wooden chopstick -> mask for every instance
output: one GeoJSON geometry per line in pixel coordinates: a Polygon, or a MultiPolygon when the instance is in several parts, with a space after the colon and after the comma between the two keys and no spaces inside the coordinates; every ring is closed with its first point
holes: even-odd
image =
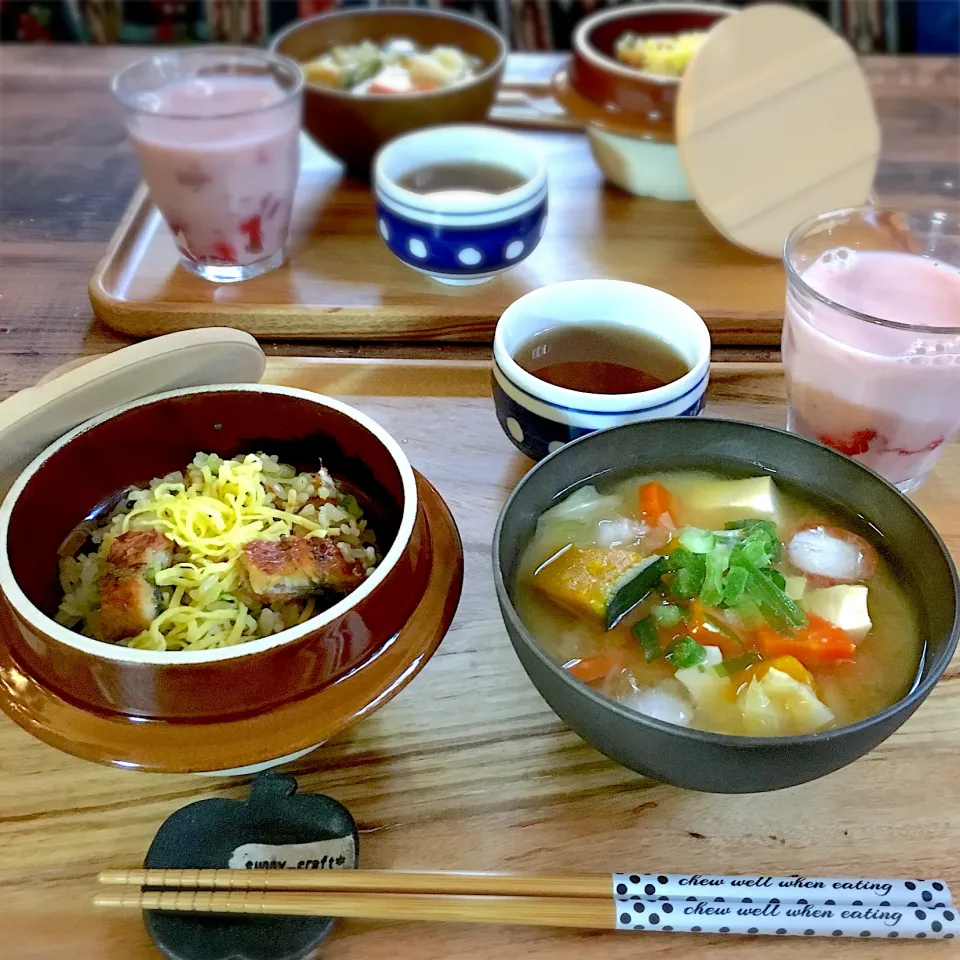
{"type": "Polygon", "coordinates": [[[701,932],[714,934],[878,938],[952,938],[960,935],[960,918],[944,881],[904,880],[861,880],[683,875],[625,875],[574,877],[539,877],[489,873],[361,871],[305,871],[277,870],[111,870],[100,875],[101,883],[127,885],[127,889],[103,890],[93,898],[96,907],[223,914],[321,916],[359,919],[504,924],[605,930],[701,932]],[[691,878],[701,883],[730,883],[725,896],[687,895],[691,878]],[[861,903],[861,898],[900,895],[917,896],[918,885],[930,884],[920,895],[923,909],[910,902],[861,903]],[[791,888],[807,894],[794,900],[758,895],[776,880],[785,885],[774,889],[785,896],[791,888]],[[829,889],[830,899],[813,899],[808,886],[829,889]],[[178,889],[143,890],[129,885],[161,886],[178,885],[178,889]],[[749,898],[733,884],[751,882],[749,898]],[[674,895],[654,895],[657,888],[645,876],[674,895]],[[935,891],[945,899],[931,905],[928,895],[935,891]],[[278,884],[296,885],[297,889],[277,889],[278,884]],[[644,893],[626,895],[631,887],[644,893]],[[504,895],[505,890],[526,892],[504,895]]]}
{"type": "Polygon", "coordinates": [[[362,892],[317,892],[242,890],[219,891],[207,890],[178,890],[170,891],[96,894],[93,904],[98,907],[188,912],[315,916],[387,920],[514,924],[533,926],[615,929],[616,912],[612,901],[551,897],[470,897],[424,894],[393,894],[362,892]]]}
{"type": "Polygon", "coordinates": [[[101,872],[97,879],[101,884],[200,890],[287,890],[400,894],[458,895],[613,900],[611,875],[583,876],[542,876],[488,872],[410,872],[367,870],[340,870],[318,871],[290,870],[168,869],[115,869],[101,872]]]}

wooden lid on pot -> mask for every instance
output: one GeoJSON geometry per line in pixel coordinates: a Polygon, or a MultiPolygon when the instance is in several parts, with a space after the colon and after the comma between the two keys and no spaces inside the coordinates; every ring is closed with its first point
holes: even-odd
{"type": "Polygon", "coordinates": [[[265,367],[265,357],[255,339],[247,333],[221,328],[179,332],[127,347],[108,355],[74,365],[70,369],[18,393],[0,403],[0,497],[4,496],[24,468],[50,444],[78,425],[110,409],[150,395],[169,390],[210,384],[259,382],[265,367]]]}
{"type": "Polygon", "coordinates": [[[827,210],[863,204],[870,195],[878,161],[880,132],[870,91],[853,49],[817,17],[783,4],[760,4],[717,22],[683,75],[676,101],[676,134],[681,160],[697,205],[720,233],[739,246],[769,257],[780,256],[785,238],[794,227],[808,217],[827,210]]]}

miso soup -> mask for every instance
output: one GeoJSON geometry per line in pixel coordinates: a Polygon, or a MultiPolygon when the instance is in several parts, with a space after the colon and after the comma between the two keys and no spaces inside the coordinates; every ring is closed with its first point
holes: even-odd
{"type": "Polygon", "coordinates": [[[639,712],[676,724],[732,735],[781,736],[818,732],[867,718],[900,700],[916,682],[924,650],[921,624],[904,575],[844,517],[777,484],[769,476],[733,480],[716,474],[684,472],[630,478],[602,492],[585,486],[543,514],[522,558],[514,604],[537,641],[574,677],[639,712]]]}

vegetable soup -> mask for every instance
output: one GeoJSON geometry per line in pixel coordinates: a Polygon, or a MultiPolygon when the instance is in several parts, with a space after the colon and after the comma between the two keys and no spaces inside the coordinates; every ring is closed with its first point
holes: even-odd
{"type": "Polygon", "coordinates": [[[481,62],[455,46],[436,46],[430,50],[423,50],[407,38],[396,38],[379,45],[369,40],[352,45],[339,45],[305,64],[303,68],[308,82],[357,94],[386,95],[426,92],[449,87],[473,79],[482,68],[481,62]]]}
{"type": "Polygon", "coordinates": [[[515,606],[538,642],[576,678],[639,712],[676,724],[732,735],[783,736],[815,732],[865,719],[901,699],[915,683],[924,650],[920,623],[899,571],[839,515],[776,484],[770,476],[731,479],[708,473],[683,472],[628,479],[602,493],[585,485],[543,514],[522,559],[515,606]]]}

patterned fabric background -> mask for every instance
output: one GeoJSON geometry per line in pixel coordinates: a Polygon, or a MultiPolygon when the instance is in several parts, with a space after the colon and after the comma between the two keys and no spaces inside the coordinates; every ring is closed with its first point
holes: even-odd
{"type": "MultiPolygon", "coordinates": [[[[0,41],[39,42],[158,43],[219,42],[261,44],[292,20],[339,8],[384,5],[417,5],[455,10],[493,23],[508,37],[513,50],[568,49],[573,28],[584,15],[621,0],[0,0],[0,41]]],[[[960,53],[960,0],[793,0],[796,4],[816,12],[844,34],[860,52],[960,53]]],[[[743,0],[731,0],[736,5],[744,5],[743,0]]]]}

